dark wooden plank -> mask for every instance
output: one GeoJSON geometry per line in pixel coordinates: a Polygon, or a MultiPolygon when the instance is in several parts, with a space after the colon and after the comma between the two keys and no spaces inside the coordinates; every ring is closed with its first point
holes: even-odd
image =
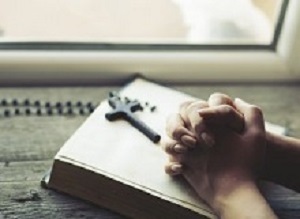
{"type": "Polygon", "coordinates": [[[45,174],[50,168],[52,164],[53,160],[46,160],[44,161],[28,161],[22,162],[18,161],[18,162],[9,162],[0,163],[0,183],[20,182],[29,181],[38,181],[42,179],[42,178],[45,174]]]}
{"type": "Polygon", "coordinates": [[[0,162],[26,161],[33,160],[51,160],[58,150],[64,143],[81,124],[86,119],[83,117],[76,117],[72,118],[60,117],[47,117],[43,118],[35,117],[15,117],[8,119],[3,119],[0,123],[0,152],[1,150],[0,158],[0,162]]]}
{"type": "Polygon", "coordinates": [[[117,214],[77,199],[49,190],[41,188],[38,181],[24,181],[26,182],[8,183],[0,183],[1,187],[0,194],[1,199],[0,206],[0,217],[7,219],[18,218],[26,219],[39,218],[55,218],[59,219],[72,218],[86,218],[118,219],[125,218],[117,214]]]}

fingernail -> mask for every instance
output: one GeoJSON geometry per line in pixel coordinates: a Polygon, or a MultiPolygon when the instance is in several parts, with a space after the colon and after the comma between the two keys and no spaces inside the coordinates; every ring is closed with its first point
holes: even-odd
{"type": "Polygon", "coordinates": [[[215,143],[214,139],[209,135],[205,132],[204,131],[201,135],[201,136],[203,140],[206,144],[207,146],[212,147],[215,143]]]}
{"type": "Polygon", "coordinates": [[[196,146],[196,139],[193,137],[187,135],[183,135],[181,138],[181,142],[185,145],[190,147],[193,148],[196,146]]]}
{"type": "Polygon", "coordinates": [[[172,172],[175,173],[181,173],[182,171],[182,165],[178,164],[173,164],[171,167],[172,172]]]}
{"type": "Polygon", "coordinates": [[[177,144],[174,146],[174,151],[178,153],[185,153],[187,151],[187,147],[177,144]]]}

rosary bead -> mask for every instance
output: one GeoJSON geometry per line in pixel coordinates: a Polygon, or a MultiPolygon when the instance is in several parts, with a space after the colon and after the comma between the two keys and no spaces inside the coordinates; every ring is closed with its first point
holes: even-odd
{"type": "Polygon", "coordinates": [[[30,100],[29,99],[25,99],[23,102],[24,107],[25,106],[29,106],[30,104],[30,100]]]}
{"type": "Polygon", "coordinates": [[[94,107],[90,107],[89,109],[89,113],[93,113],[95,109],[94,107]]]}
{"type": "Polygon", "coordinates": [[[68,115],[72,115],[73,113],[73,112],[72,108],[68,108],[67,113],[68,115]]]}
{"type": "Polygon", "coordinates": [[[71,107],[72,106],[72,102],[71,101],[67,101],[65,105],[69,107],[71,107]]]}
{"type": "Polygon", "coordinates": [[[39,100],[35,100],[37,101],[34,101],[34,106],[38,106],[37,107],[41,105],[41,102],[39,100]]]}
{"type": "Polygon", "coordinates": [[[6,99],[2,99],[1,102],[2,107],[3,106],[7,106],[7,104],[8,104],[6,99]]]}
{"type": "Polygon", "coordinates": [[[81,115],[85,115],[85,111],[84,108],[80,108],[79,111],[80,116],[81,115]]]}
{"type": "Polygon", "coordinates": [[[62,107],[62,103],[60,102],[56,102],[55,106],[57,107],[55,108],[61,108],[62,107]]]}
{"type": "Polygon", "coordinates": [[[42,115],[42,111],[41,108],[37,108],[36,111],[36,115],[41,116],[42,115]]]}
{"type": "Polygon", "coordinates": [[[47,113],[49,116],[53,115],[53,110],[50,108],[47,109],[47,113]]]}
{"type": "Polygon", "coordinates": [[[91,102],[87,102],[86,104],[86,108],[87,106],[88,108],[93,106],[93,103],[91,102]]]}
{"type": "Polygon", "coordinates": [[[57,111],[58,114],[61,115],[63,114],[63,108],[58,108],[57,111]]]}
{"type": "Polygon", "coordinates": [[[12,105],[14,106],[18,106],[19,104],[19,103],[17,99],[13,99],[11,102],[12,105]]]}
{"type": "Polygon", "coordinates": [[[4,115],[5,117],[9,117],[11,113],[9,109],[5,109],[4,111],[4,115]]]}
{"type": "Polygon", "coordinates": [[[45,101],[45,107],[49,108],[50,106],[51,108],[51,103],[47,101],[46,103],[45,101]]]}
{"type": "Polygon", "coordinates": [[[80,101],[79,100],[76,104],[77,108],[78,107],[82,106],[82,102],[80,101]]]}
{"type": "Polygon", "coordinates": [[[25,114],[28,115],[32,114],[31,113],[31,112],[30,108],[26,108],[25,110],[25,114]]]}
{"type": "Polygon", "coordinates": [[[21,113],[19,108],[15,108],[15,112],[14,110],[15,115],[20,115],[21,113]]]}
{"type": "Polygon", "coordinates": [[[119,96],[118,92],[114,91],[110,91],[112,92],[109,92],[109,97],[118,97],[119,96]]]}
{"type": "Polygon", "coordinates": [[[152,106],[150,109],[151,112],[154,112],[155,111],[157,107],[156,106],[152,106]]]}

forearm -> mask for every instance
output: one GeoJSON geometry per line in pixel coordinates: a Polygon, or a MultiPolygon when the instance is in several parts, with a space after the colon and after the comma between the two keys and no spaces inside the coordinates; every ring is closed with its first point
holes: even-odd
{"type": "Polygon", "coordinates": [[[253,219],[265,219],[263,218],[273,219],[277,218],[276,216],[265,200],[262,196],[254,183],[248,183],[237,187],[228,195],[219,197],[215,203],[215,209],[218,215],[222,219],[253,219]]]}
{"type": "Polygon", "coordinates": [[[300,140],[293,138],[284,136],[280,136],[275,134],[267,133],[267,148],[266,155],[265,168],[263,174],[263,178],[270,181],[280,184],[300,192],[300,177],[299,173],[300,163],[300,140]]]}

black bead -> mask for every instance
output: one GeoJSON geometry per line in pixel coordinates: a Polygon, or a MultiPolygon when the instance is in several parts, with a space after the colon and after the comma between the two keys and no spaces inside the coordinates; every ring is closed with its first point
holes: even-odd
{"type": "Polygon", "coordinates": [[[95,109],[94,107],[91,107],[87,110],[89,110],[89,113],[93,113],[95,109]]]}
{"type": "Polygon", "coordinates": [[[45,107],[47,108],[51,107],[51,103],[47,101],[46,103],[45,101],[45,107]]]}
{"type": "Polygon", "coordinates": [[[66,106],[71,107],[72,106],[72,102],[71,101],[67,101],[66,104],[66,106]]]}
{"type": "Polygon", "coordinates": [[[73,113],[73,109],[72,108],[68,108],[67,110],[67,114],[72,115],[73,113]]]}
{"type": "Polygon", "coordinates": [[[63,108],[58,108],[57,111],[58,114],[61,115],[63,114],[63,108]]]}
{"type": "Polygon", "coordinates": [[[41,103],[39,100],[35,100],[37,101],[34,101],[34,105],[38,107],[39,105],[40,107],[41,103]]]}
{"type": "Polygon", "coordinates": [[[60,102],[56,102],[55,106],[57,107],[55,108],[61,108],[62,107],[62,103],[60,102]]]}
{"type": "Polygon", "coordinates": [[[14,106],[18,106],[19,104],[19,103],[17,99],[13,99],[11,102],[12,105],[14,106]]]}
{"type": "Polygon", "coordinates": [[[115,91],[111,91],[113,92],[109,92],[109,98],[117,98],[115,99],[120,100],[121,99],[119,93],[115,91]]]}
{"type": "Polygon", "coordinates": [[[76,104],[76,106],[80,107],[81,105],[82,107],[82,102],[80,101],[79,100],[76,104]]]}
{"type": "Polygon", "coordinates": [[[30,100],[29,99],[25,99],[23,102],[24,107],[25,106],[29,106],[30,104],[30,100]]]}
{"type": "Polygon", "coordinates": [[[86,105],[86,107],[91,108],[89,107],[93,107],[93,103],[91,102],[87,102],[86,105]]]}
{"type": "Polygon", "coordinates": [[[21,113],[19,108],[15,108],[14,112],[15,114],[16,115],[20,115],[21,113]]]}
{"type": "Polygon", "coordinates": [[[81,115],[85,115],[85,111],[84,108],[80,108],[79,111],[80,116],[81,115]]]}
{"type": "Polygon", "coordinates": [[[119,97],[119,95],[117,91],[113,91],[109,92],[109,97],[119,97]]]}
{"type": "Polygon", "coordinates": [[[11,114],[10,110],[9,109],[5,109],[4,111],[4,115],[5,117],[9,117],[11,114]]]}
{"type": "Polygon", "coordinates": [[[52,114],[53,116],[53,110],[50,108],[47,109],[47,114],[51,116],[52,114]]]}
{"type": "Polygon", "coordinates": [[[41,116],[42,114],[42,109],[41,108],[37,108],[36,111],[36,115],[41,116]]]}
{"type": "Polygon", "coordinates": [[[3,106],[7,106],[7,104],[8,104],[6,99],[2,99],[1,102],[2,107],[3,106]]]}
{"type": "Polygon", "coordinates": [[[31,112],[30,108],[26,108],[25,110],[25,114],[28,115],[32,114],[31,113],[31,112]]]}
{"type": "Polygon", "coordinates": [[[154,112],[156,110],[156,106],[152,106],[150,109],[151,112],[154,112]]]}

